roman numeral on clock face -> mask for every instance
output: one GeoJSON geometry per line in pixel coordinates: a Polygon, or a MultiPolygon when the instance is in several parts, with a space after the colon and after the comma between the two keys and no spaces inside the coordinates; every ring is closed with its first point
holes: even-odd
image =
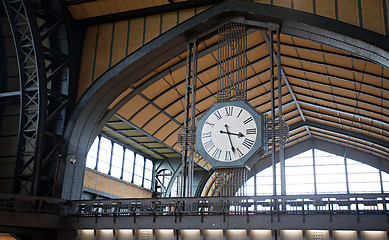
{"type": "Polygon", "coordinates": [[[249,149],[251,149],[254,143],[254,141],[250,139],[246,138],[245,138],[242,144],[244,146],[249,149]]]}
{"type": "Polygon", "coordinates": [[[216,148],[212,154],[212,158],[213,157],[217,159],[219,159],[222,151],[218,148],[216,148]]]}
{"type": "Polygon", "coordinates": [[[209,123],[211,122],[206,121],[206,124],[212,126],[210,127],[214,127],[215,124],[213,123],[209,123]]]}
{"type": "Polygon", "coordinates": [[[223,117],[222,116],[219,111],[217,111],[213,113],[217,118],[217,120],[219,120],[223,117]]]}
{"type": "Polygon", "coordinates": [[[245,120],[244,121],[243,123],[246,125],[247,124],[253,120],[253,118],[251,116],[245,120]]]}
{"type": "Polygon", "coordinates": [[[226,115],[227,116],[232,116],[233,112],[233,107],[225,107],[226,115]]]}
{"type": "Polygon", "coordinates": [[[232,160],[231,153],[230,151],[226,151],[225,158],[226,161],[231,161],[232,160]]]}
{"type": "Polygon", "coordinates": [[[210,141],[204,142],[204,146],[207,152],[208,152],[214,148],[215,146],[215,145],[212,140],[208,140],[210,141]]]}
{"type": "Polygon", "coordinates": [[[212,132],[210,131],[208,132],[203,133],[202,137],[204,138],[208,138],[212,136],[212,132]]]}
{"type": "Polygon", "coordinates": [[[249,128],[251,129],[246,129],[246,135],[255,134],[256,134],[256,128],[249,128]]]}

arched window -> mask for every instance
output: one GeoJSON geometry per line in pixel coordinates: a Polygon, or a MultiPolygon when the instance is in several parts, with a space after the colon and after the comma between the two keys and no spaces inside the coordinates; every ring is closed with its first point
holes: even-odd
{"type": "MultiPolygon", "coordinates": [[[[289,195],[334,193],[338,194],[357,193],[379,193],[389,191],[389,174],[371,166],[352,159],[339,156],[321,150],[315,149],[303,152],[291,158],[285,160],[286,192],[289,195]]],[[[269,195],[273,195],[273,172],[272,167],[268,167],[246,181],[245,186],[247,196],[269,195]]],[[[277,193],[280,194],[280,171],[279,164],[276,164],[276,168],[277,176],[276,180],[277,184],[277,193]]]]}

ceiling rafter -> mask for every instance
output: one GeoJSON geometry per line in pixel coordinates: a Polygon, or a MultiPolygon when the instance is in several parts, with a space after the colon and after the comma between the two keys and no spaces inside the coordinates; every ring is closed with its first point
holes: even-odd
{"type": "Polygon", "coordinates": [[[356,60],[364,61],[368,61],[366,59],[358,56],[346,53],[336,52],[331,51],[323,49],[319,49],[306,46],[296,45],[298,44],[293,44],[282,42],[282,38],[281,40],[281,47],[284,46],[286,46],[300,49],[305,50],[321,53],[333,55],[339,57],[344,57],[356,60]]]}
{"type": "MultiPolygon", "coordinates": [[[[355,113],[352,113],[345,111],[337,109],[337,110],[334,109],[329,107],[311,103],[299,100],[302,105],[305,105],[320,109],[326,110],[332,112],[338,112],[347,116],[355,117],[363,119],[367,121],[374,122],[379,123],[377,124],[383,125],[387,127],[389,127],[389,123],[366,116],[359,115],[355,113]]],[[[323,114],[322,112],[321,112],[316,112],[314,113],[323,114]]],[[[352,120],[344,119],[350,121],[352,120]]],[[[309,109],[305,109],[303,110],[307,110],[309,109]]],[[[339,103],[338,103],[339,105],[341,104],[339,103]]],[[[334,117],[336,116],[331,116],[334,117]]],[[[337,115],[336,117],[338,117],[337,115]]]]}
{"type": "Polygon", "coordinates": [[[340,137],[336,137],[336,141],[335,139],[335,136],[326,134],[319,135],[321,134],[316,134],[314,138],[317,139],[319,139],[326,142],[335,143],[342,145],[346,147],[350,147],[350,146],[355,149],[359,149],[361,151],[367,152],[383,159],[388,159],[388,156],[378,152],[372,150],[365,147],[363,147],[359,146],[363,143],[356,144],[355,142],[351,141],[346,141],[340,137]],[[325,137],[321,135],[325,135],[327,137],[325,137]]]}
{"type": "Polygon", "coordinates": [[[302,127],[305,125],[309,127],[315,128],[326,131],[344,135],[345,136],[350,136],[354,138],[360,139],[374,144],[379,145],[389,150],[389,143],[385,142],[380,139],[379,139],[359,133],[327,125],[319,124],[319,123],[308,120],[304,123],[303,122],[295,124],[289,126],[290,131],[292,131],[302,127]]]}
{"type": "MultiPolygon", "coordinates": [[[[344,66],[340,66],[335,64],[327,63],[322,62],[318,61],[312,59],[304,58],[300,56],[297,57],[286,54],[281,54],[281,57],[283,57],[301,61],[319,65],[322,66],[331,67],[346,71],[349,71],[377,78],[382,78],[388,81],[389,81],[389,79],[386,78],[380,75],[375,74],[373,73],[369,73],[369,72],[356,69],[344,66]]],[[[363,82],[359,82],[357,83],[361,83],[363,82]]]]}
{"type": "MultiPolygon", "coordinates": [[[[337,85],[329,85],[322,82],[316,81],[314,79],[310,78],[305,79],[291,74],[287,74],[287,75],[289,78],[293,78],[299,80],[304,81],[318,85],[319,85],[322,87],[329,87],[333,89],[338,89],[344,91],[351,92],[349,93],[353,93],[356,92],[352,89],[337,85]]],[[[374,98],[377,98],[378,96],[372,94],[367,92],[361,92],[363,95],[374,98]]],[[[293,85],[296,87],[301,87],[301,85],[295,84],[293,85]]],[[[329,93],[330,92],[325,92],[332,95],[333,95],[333,92],[329,93]]],[[[379,90],[380,93],[382,89],[378,88],[376,89],[379,90]]],[[[383,95],[378,97],[382,97],[383,99],[383,95]]],[[[365,102],[371,104],[373,103],[365,102]]],[[[352,99],[355,100],[357,99],[352,99]]],[[[342,97],[344,97],[343,95],[342,97]]],[[[359,99],[358,101],[360,101],[359,99]]]]}
{"type": "MultiPolygon", "coordinates": [[[[337,101],[329,100],[328,99],[317,96],[315,96],[315,100],[316,99],[328,102],[334,104],[344,106],[351,108],[356,108],[354,109],[362,110],[375,113],[376,114],[380,114],[385,117],[389,117],[389,116],[384,114],[380,112],[374,111],[371,109],[362,108],[359,104],[354,106],[355,105],[351,105],[337,101]]],[[[295,85],[296,89],[299,88],[305,90],[309,90],[313,92],[318,93],[325,95],[333,96],[335,97],[344,99],[348,101],[357,101],[364,104],[373,106],[374,104],[372,103],[363,101],[359,99],[355,99],[340,95],[336,94],[332,94],[332,95],[326,92],[321,91],[316,89],[307,89],[306,87],[296,86],[295,85]]],[[[302,92],[296,92],[296,94],[302,96],[307,97],[311,97],[311,96],[302,92]]],[[[342,112],[337,108],[333,110],[336,111],[342,112]]],[[[388,111],[389,111],[389,109],[381,107],[382,108],[388,111]]],[[[356,113],[355,112],[356,116],[360,116],[356,113]]]]}
{"type": "MultiPolygon", "coordinates": [[[[375,88],[379,88],[379,86],[377,86],[370,84],[366,82],[356,82],[355,80],[346,78],[344,77],[334,75],[326,73],[324,73],[308,69],[303,69],[299,68],[289,65],[287,63],[282,65],[286,68],[288,68],[294,70],[307,72],[307,73],[320,75],[324,77],[328,77],[341,80],[346,82],[349,83],[356,84],[354,83],[360,84],[371,87],[375,88]]],[[[290,75],[290,74],[291,73],[287,74],[290,75]]]]}

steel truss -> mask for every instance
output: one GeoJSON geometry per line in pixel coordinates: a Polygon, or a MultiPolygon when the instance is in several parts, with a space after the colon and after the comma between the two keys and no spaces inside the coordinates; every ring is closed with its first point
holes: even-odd
{"type": "Polygon", "coordinates": [[[68,85],[69,63],[66,31],[63,15],[49,7],[52,2],[38,4],[27,0],[2,0],[5,8],[12,31],[18,61],[20,85],[20,112],[18,146],[13,188],[13,192],[32,195],[48,195],[52,194],[58,151],[63,130],[66,111],[65,107],[68,100],[68,85]]]}

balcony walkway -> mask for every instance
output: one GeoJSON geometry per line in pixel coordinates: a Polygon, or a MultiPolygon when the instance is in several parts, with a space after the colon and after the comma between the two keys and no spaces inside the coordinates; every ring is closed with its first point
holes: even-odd
{"type": "Polygon", "coordinates": [[[313,195],[286,196],[226,197],[192,198],[161,198],[139,199],[93,200],[66,201],[57,199],[16,195],[2,195],[0,197],[0,225],[7,226],[50,228],[74,230],[81,229],[217,229],[314,229],[341,230],[389,230],[389,194],[313,195]]]}

